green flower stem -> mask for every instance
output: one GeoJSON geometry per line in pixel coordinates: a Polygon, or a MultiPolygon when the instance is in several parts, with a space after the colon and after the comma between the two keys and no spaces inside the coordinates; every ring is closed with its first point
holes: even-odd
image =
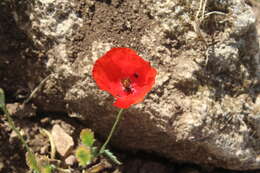
{"type": "Polygon", "coordinates": [[[36,158],[34,154],[31,150],[30,148],[24,139],[19,131],[15,126],[14,122],[5,106],[2,109],[6,118],[7,118],[7,121],[12,130],[15,132],[22,143],[23,145],[26,149],[29,155],[30,158],[31,156],[31,159],[36,168],[35,168],[37,172],[40,172],[40,169],[37,163],[36,158]]]}
{"type": "Polygon", "coordinates": [[[112,136],[114,132],[119,121],[121,116],[124,109],[120,109],[120,110],[117,115],[116,119],[110,132],[108,137],[107,138],[105,142],[102,146],[99,152],[99,154],[105,153],[104,152],[104,151],[112,136]]]}
{"type": "Polygon", "coordinates": [[[25,147],[26,149],[30,150],[27,144],[23,138],[21,134],[17,128],[16,128],[12,119],[9,113],[6,108],[5,106],[3,109],[5,117],[7,118],[7,121],[12,130],[16,131],[15,132],[18,136],[18,137],[22,143],[25,147]]]}

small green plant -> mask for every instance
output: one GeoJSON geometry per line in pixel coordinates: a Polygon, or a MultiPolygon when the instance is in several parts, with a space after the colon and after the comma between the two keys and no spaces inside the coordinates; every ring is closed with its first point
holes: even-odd
{"type": "Polygon", "coordinates": [[[89,129],[83,129],[80,134],[80,139],[82,144],[76,149],[76,157],[78,161],[80,166],[86,166],[91,163],[92,159],[96,157],[96,147],[93,147],[94,141],[95,143],[94,133],[89,129]]]}
{"type": "Polygon", "coordinates": [[[103,154],[108,157],[114,162],[117,164],[121,164],[121,163],[112,152],[111,153],[108,149],[104,149],[104,144],[98,152],[97,147],[93,146],[95,139],[93,131],[89,129],[83,129],[80,134],[80,137],[81,143],[77,148],[75,154],[80,166],[82,166],[84,167],[88,165],[95,159],[99,156],[103,154]]]}

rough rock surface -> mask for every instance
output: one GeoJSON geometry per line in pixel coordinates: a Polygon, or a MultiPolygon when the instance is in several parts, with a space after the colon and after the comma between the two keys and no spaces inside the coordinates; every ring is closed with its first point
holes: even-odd
{"type": "MultiPolygon", "coordinates": [[[[51,75],[33,101],[39,108],[48,111],[58,111],[67,112],[70,116],[79,117],[91,126],[95,132],[104,137],[108,134],[114,120],[117,110],[112,107],[113,98],[97,88],[91,76],[92,65],[97,58],[112,47],[121,46],[134,48],[158,70],[158,74],[155,86],[143,103],[134,106],[124,112],[124,116],[115,135],[112,140],[112,144],[118,148],[132,150],[142,150],[156,153],[165,157],[181,161],[205,164],[232,169],[243,170],[260,168],[260,98],[259,93],[260,57],[258,41],[256,36],[255,17],[249,5],[243,0],[208,0],[205,11],[205,16],[198,12],[199,8],[199,1],[167,0],[129,0],[95,1],[89,0],[82,2],[66,0],[46,1],[40,0],[31,5],[25,13],[29,16],[27,20],[29,29],[24,29],[18,19],[15,20],[20,29],[24,31],[32,42],[39,49],[44,52],[44,60],[38,59],[41,68],[26,68],[25,81],[21,81],[30,89],[37,86],[41,78],[51,75]],[[35,71],[39,77],[32,76],[35,71]],[[198,35],[198,27],[200,32],[202,36],[198,35]]],[[[12,79],[8,74],[0,74],[6,81],[12,79]]],[[[9,92],[16,91],[20,88],[13,87],[9,92]]],[[[8,88],[4,83],[1,87],[8,88]]]]}

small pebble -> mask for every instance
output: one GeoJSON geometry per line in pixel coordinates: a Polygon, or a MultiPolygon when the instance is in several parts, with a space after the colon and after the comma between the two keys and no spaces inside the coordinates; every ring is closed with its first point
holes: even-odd
{"type": "Polygon", "coordinates": [[[51,134],[52,134],[53,140],[56,147],[58,153],[63,157],[67,155],[70,150],[71,150],[74,145],[74,142],[71,136],[66,133],[60,126],[56,124],[56,125],[53,126],[51,134]]]}
{"type": "Polygon", "coordinates": [[[43,145],[45,146],[41,147],[40,152],[41,154],[45,154],[48,153],[49,146],[47,145],[43,145]]]}
{"type": "Polygon", "coordinates": [[[70,155],[65,159],[65,163],[69,166],[71,166],[75,164],[76,162],[76,157],[74,155],[70,155]]]}
{"type": "Polygon", "coordinates": [[[44,117],[46,118],[43,118],[39,121],[43,124],[46,124],[50,122],[50,118],[48,117],[44,117]]]}
{"type": "Polygon", "coordinates": [[[0,172],[4,167],[4,163],[2,162],[0,162],[0,172]]]}

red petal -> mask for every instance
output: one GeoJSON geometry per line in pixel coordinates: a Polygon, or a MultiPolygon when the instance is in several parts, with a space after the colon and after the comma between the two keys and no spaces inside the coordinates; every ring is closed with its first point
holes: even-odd
{"type": "Polygon", "coordinates": [[[113,95],[117,99],[114,105],[121,108],[127,108],[134,104],[141,102],[144,98],[146,94],[150,91],[155,81],[156,71],[153,67],[151,67],[150,63],[144,60],[139,56],[138,56],[134,50],[127,48],[113,48],[95,62],[93,70],[93,77],[100,89],[104,90],[108,92],[113,95]],[[130,79],[131,83],[131,87],[133,87],[133,92],[131,93],[126,92],[124,88],[120,82],[125,79],[130,79]]]}

